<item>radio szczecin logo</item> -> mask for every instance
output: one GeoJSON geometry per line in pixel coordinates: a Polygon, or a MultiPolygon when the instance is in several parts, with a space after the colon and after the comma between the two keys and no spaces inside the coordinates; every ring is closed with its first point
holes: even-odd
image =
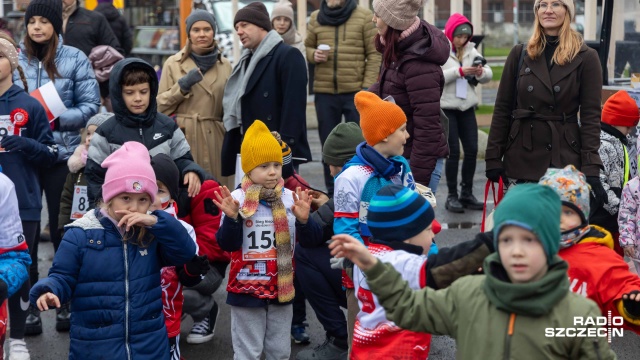
{"type": "Polygon", "coordinates": [[[623,326],[624,320],[622,316],[611,316],[611,311],[608,311],[608,316],[586,317],[577,316],[573,318],[573,327],[569,328],[545,328],[545,337],[586,337],[591,338],[602,337],[606,337],[610,344],[612,337],[623,337],[623,329],[620,327],[623,326]]]}

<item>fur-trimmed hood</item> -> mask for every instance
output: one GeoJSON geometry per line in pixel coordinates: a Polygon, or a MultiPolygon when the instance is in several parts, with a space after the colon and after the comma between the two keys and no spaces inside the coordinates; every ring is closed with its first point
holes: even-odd
{"type": "Polygon", "coordinates": [[[68,167],[71,173],[77,173],[86,166],[86,161],[87,160],[83,161],[82,156],[82,150],[88,150],[85,144],[80,144],[74,151],[67,161],[68,167]]]}

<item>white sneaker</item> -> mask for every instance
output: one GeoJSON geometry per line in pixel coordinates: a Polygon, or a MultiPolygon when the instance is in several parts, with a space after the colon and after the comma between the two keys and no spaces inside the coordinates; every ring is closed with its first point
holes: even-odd
{"type": "Polygon", "coordinates": [[[23,339],[10,339],[9,346],[9,360],[30,360],[30,355],[25,342],[23,339]]]}
{"type": "Polygon", "coordinates": [[[219,313],[218,305],[214,301],[214,303],[210,311],[209,315],[199,322],[195,322],[186,340],[190,344],[200,344],[205,343],[209,341],[214,337],[215,327],[217,322],[217,318],[219,313]]]}

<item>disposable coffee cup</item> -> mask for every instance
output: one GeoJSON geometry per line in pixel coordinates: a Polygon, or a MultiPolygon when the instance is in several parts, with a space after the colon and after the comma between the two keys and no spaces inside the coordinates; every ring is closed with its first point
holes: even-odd
{"type": "Polygon", "coordinates": [[[329,45],[325,44],[320,44],[319,46],[318,44],[317,50],[322,51],[325,55],[329,55],[330,47],[329,45]]]}

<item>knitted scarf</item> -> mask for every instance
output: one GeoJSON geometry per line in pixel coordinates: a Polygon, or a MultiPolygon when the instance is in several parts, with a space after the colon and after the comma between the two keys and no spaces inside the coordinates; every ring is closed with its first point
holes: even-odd
{"type": "MultiPolygon", "coordinates": [[[[203,55],[196,54],[192,49],[190,56],[196,64],[201,71],[204,75],[208,70],[212,68],[219,59],[219,50],[215,42],[211,47],[202,50],[209,51],[203,55]]],[[[188,41],[188,47],[190,44],[190,40],[186,40],[188,41]]]]}
{"type": "Polygon", "coordinates": [[[356,8],[359,4],[354,0],[346,0],[342,7],[335,8],[331,8],[328,6],[326,1],[322,1],[320,7],[319,14],[318,12],[317,20],[320,25],[326,25],[335,27],[339,26],[348,21],[352,13],[356,8]]]}
{"type": "Polygon", "coordinates": [[[283,191],[284,182],[282,177],[274,189],[268,189],[258,184],[256,184],[246,175],[242,178],[241,187],[245,194],[245,198],[243,203],[239,212],[242,217],[246,219],[254,215],[261,200],[265,202],[272,208],[272,215],[274,222],[277,263],[278,277],[277,281],[278,291],[278,302],[285,303],[291,301],[295,295],[295,291],[293,285],[293,267],[292,260],[293,256],[286,209],[281,198],[283,191]]]}

